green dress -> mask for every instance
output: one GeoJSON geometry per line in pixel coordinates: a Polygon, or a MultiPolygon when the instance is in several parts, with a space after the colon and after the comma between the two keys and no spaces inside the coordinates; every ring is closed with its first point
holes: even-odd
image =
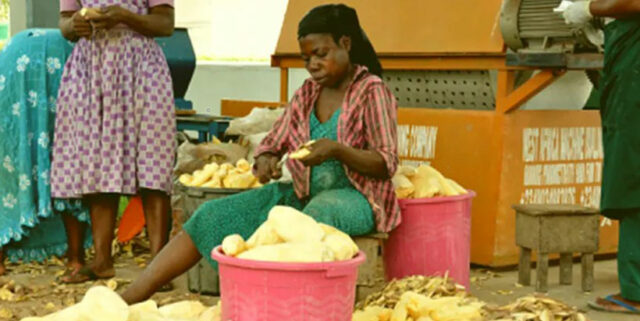
{"type": "MultiPolygon", "coordinates": [[[[292,183],[271,183],[260,188],[220,199],[212,200],[202,205],[184,225],[184,229],[190,236],[201,254],[216,268],[217,264],[210,257],[211,250],[222,242],[225,237],[232,234],[239,234],[246,239],[265,221],[271,208],[277,205],[286,205],[297,209],[313,217],[316,221],[333,226],[351,235],[363,235],[372,232],[375,227],[373,213],[369,202],[350,182],[341,163],[335,160],[329,160],[311,169],[310,199],[306,200],[297,199],[292,183]]],[[[311,112],[310,123],[311,138],[315,140],[323,138],[337,140],[337,127],[340,111],[339,108],[327,122],[321,123],[315,114],[311,112]]]]}
{"type": "Polygon", "coordinates": [[[640,301],[640,232],[640,170],[640,111],[640,19],[633,20],[616,20],[605,27],[605,63],[601,88],[601,110],[603,133],[604,156],[601,209],[605,216],[620,220],[618,259],[619,278],[622,296],[627,300],[640,301]]]}

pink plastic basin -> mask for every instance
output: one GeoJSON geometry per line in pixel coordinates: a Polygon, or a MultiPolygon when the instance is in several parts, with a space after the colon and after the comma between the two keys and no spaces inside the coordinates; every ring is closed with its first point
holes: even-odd
{"type": "Polygon", "coordinates": [[[220,247],[216,247],[211,254],[213,259],[219,263],[220,284],[222,307],[222,321],[350,321],[352,317],[358,271],[358,267],[365,261],[366,257],[362,251],[356,257],[347,261],[319,263],[286,263],[245,260],[224,255],[220,247]]]}
{"type": "Polygon", "coordinates": [[[437,275],[444,276],[446,273],[457,282],[469,288],[470,252],[471,210],[472,199],[476,194],[470,190],[469,194],[451,197],[441,197],[418,199],[403,199],[399,201],[402,211],[402,222],[398,228],[391,232],[384,246],[384,257],[385,271],[387,279],[401,278],[414,275],[432,276],[437,275]]]}

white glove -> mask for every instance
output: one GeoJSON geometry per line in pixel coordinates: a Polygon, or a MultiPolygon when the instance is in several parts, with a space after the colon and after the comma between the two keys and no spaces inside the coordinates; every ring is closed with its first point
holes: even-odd
{"type": "Polygon", "coordinates": [[[590,4],[591,0],[579,0],[575,1],[564,10],[563,15],[564,19],[567,24],[576,25],[583,25],[589,22],[594,18],[590,11],[590,4]]]}

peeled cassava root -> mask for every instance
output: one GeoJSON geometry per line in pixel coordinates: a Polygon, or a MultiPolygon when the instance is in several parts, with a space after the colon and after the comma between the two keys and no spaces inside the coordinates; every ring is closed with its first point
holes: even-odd
{"type": "Polygon", "coordinates": [[[289,158],[298,160],[306,158],[307,156],[311,154],[311,152],[309,148],[315,141],[316,140],[311,140],[303,145],[297,150],[289,154],[289,158]]]}
{"type": "Polygon", "coordinates": [[[222,247],[225,254],[243,259],[277,262],[324,262],[348,260],[354,257],[360,251],[354,241],[345,233],[333,227],[317,222],[311,217],[290,207],[284,206],[275,206],[269,213],[268,219],[262,224],[246,242],[237,234],[228,236],[223,240],[222,247]]]}
{"type": "Polygon", "coordinates": [[[292,159],[302,159],[306,158],[310,153],[311,155],[311,151],[305,147],[302,147],[302,148],[294,152],[293,152],[288,156],[292,159]]]}
{"type": "Polygon", "coordinates": [[[129,306],[125,303],[117,293],[107,287],[99,286],[88,290],[81,302],[62,310],[43,317],[30,317],[21,320],[30,321],[217,321],[221,320],[220,302],[215,307],[207,307],[197,301],[182,301],[158,308],[157,303],[151,300],[129,306]]]}
{"type": "Polygon", "coordinates": [[[297,262],[301,263],[322,262],[327,262],[334,261],[334,256],[330,249],[323,242],[315,241],[317,242],[297,243],[284,243],[260,246],[245,252],[240,253],[237,257],[243,259],[262,261],[279,262],[297,262]]]}
{"type": "Polygon", "coordinates": [[[586,321],[586,317],[575,308],[549,298],[540,296],[529,296],[520,298],[510,304],[498,307],[487,304],[466,292],[463,286],[456,284],[446,277],[411,276],[400,280],[393,280],[381,291],[372,294],[356,305],[356,310],[352,317],[352,321],[476,321],[586,321]]]}
{"type": "Polygon", "coordinates": [[[472,298],[450,297],[430,298],[425,295],[410,291],[406,291],[400,298],[400,299],[393,309],[376,306],[370,306],[361,311],[357,311],[353,314],[352,321],[378,321],[383,320],[398,321],[417,320],[440,321],[483,321],[483,312],[484,303],[478,300],[472,298]]]}
{"type": "Polygon", "coordinates": [[[236,234],[232,234],[234,235],[227,236],[223,241],[221,246],[224,252],[225,253],[232,256],[235,256],[247,250],[247,246],[244,240],[241,235],[236,234]]]}
{"type": "Polygon", "coordinates": [[[397,197],[401,199],[414,198],[426,198],[440,196],[456,196],[466,194],[469,192],[452,179],[448,179],[435,169],[428,165],[422,165],[416,168],[409,166],[400,166],[392,179],[397,197]]]}
{"type": "Polygon", "coordinates": [[[101,14],[99,9],[95,8],[85,8],[87,7],[80,9],[80,15],[83,17],[87,19],[93,19],[99,17],[101,14]]]}
{"type": "Polygon", "coordinates": [[[258,181],[251,171],[252,166],[246,159],[241,159],[234,165],[227,163],[220,165],[214,162],[206,165],[202,169],[198,170],[191,174],[184,174],[179,177],[179,182],[185,186],[211,188],[226,188],[239,189],[256,188],[262,186],[258,181]]]}
{"type": "Polygon", "coordinates": [[[355,311],[352,317],[352,321],[476,321],[587,321],[587,317],[575,308],[549,298],[531,296],[520,298],[515,302],[498,308],[490,307],[480,300],[469,297],[465,298],[457,296],[433,298],[423,294],[419,294],[412,291],[406,291],[400,298],[394,308],[389,308],[378,306],[369,306],[361,310],[355,311]]]}

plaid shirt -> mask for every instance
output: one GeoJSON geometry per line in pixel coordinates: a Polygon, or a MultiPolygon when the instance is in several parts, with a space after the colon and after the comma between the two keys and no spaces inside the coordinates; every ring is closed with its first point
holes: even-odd
{"type": "MultiPolygon", "coordinates": [[[[376,151],[384,158],[390,177],[394,174],[398,166],[397,145],[397,107],[395,97],[379,77],[369,73],[366,67],[358,66],[352,82],[347,90],[337,128],[338,142],[353,148],[376,151]]],[[[309,121],[321,89],[319,85],[308,78],[301,88],[297,90],[284,114],[277,120],[272,129],[258,147],[255,154],[272,153],[279,156],[296,150],[310,139],[309,121]]],[[[352,170],[345,165],[345,170],[353,186],[365,196],[371,205],[379,232],[389,232],[401,222],[400,208],[397,201],[391,179],[381,180],[368,177],[352,170]]],[[[292,175],[294,187],[298,197],[304,199],[309,195],[310,179],[310,169],[304,166],[300,161],[289,159],[286,164],[292,175]]]]}

